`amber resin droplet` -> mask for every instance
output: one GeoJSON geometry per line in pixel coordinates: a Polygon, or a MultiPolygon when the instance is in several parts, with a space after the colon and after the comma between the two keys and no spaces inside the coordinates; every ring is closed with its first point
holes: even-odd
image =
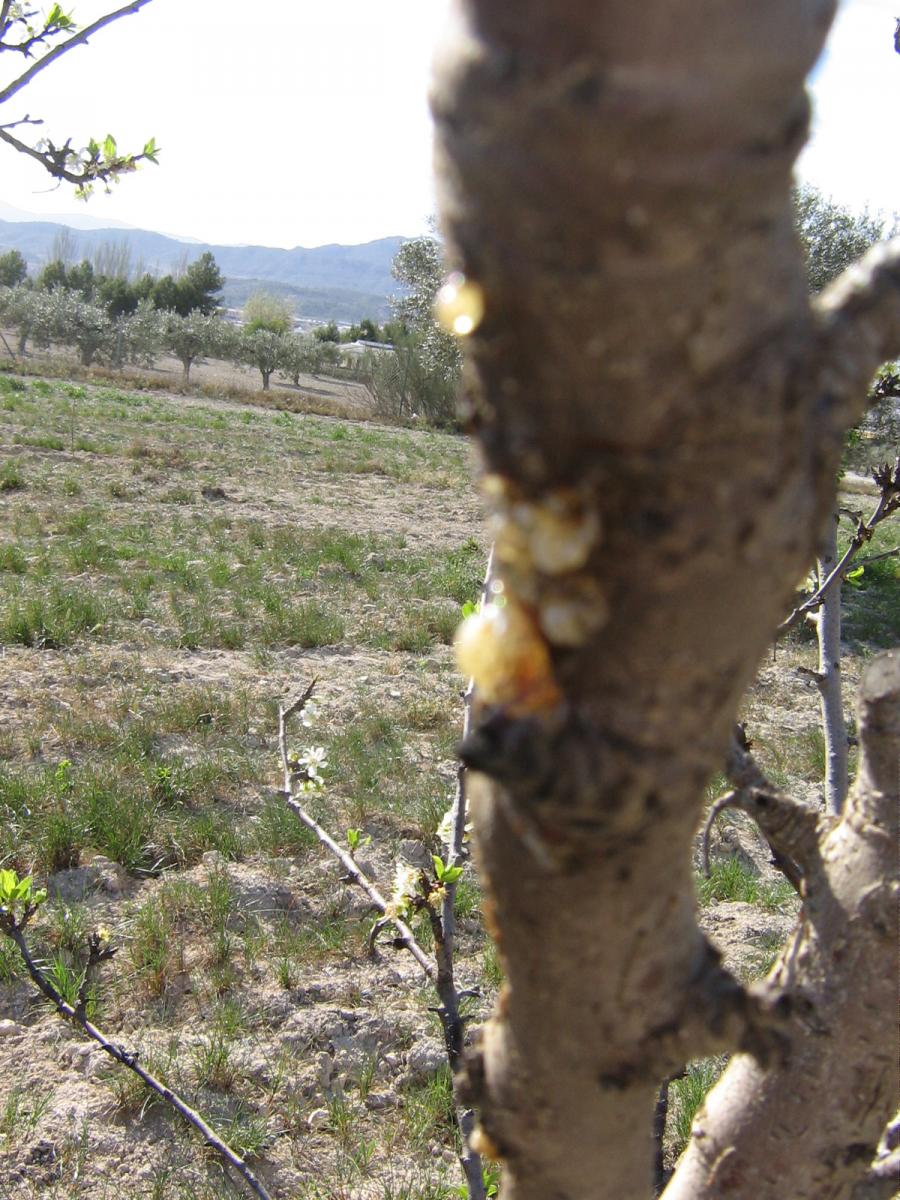
{"type": "Polygon", "coordinates": [[[455,271],[439,291],[435,300],[434,309],[435,316],[441,326],[448,332],[461,337],[471,334],[479,325],[483,319],[485,307],[482,287],[455,271]]]}
{"type": "Polygon", "coordinates": [[[485,703],[506,705],[519,712],[535,712],[549,709],[559,703],[559,691],[554,679],[549,647],[528,610],[510,598],[503,607],[492,605],[466,619],[458,630],[455,641],[456,658],[461,671],[473,678],[478,695],[485,703]]]}

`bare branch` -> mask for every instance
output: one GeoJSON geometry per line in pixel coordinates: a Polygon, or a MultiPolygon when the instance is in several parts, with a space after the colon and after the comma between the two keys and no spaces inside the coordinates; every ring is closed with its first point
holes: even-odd
{"type": "MultiPolygon", "coordinates": [[[[821,607],[829,591],[840,583],[851,567],[860,548],[869,541],[877,525],[900,508],[900,456],[893,465],[885,464],[874,471],[872,476],[882,490],[877,504],[867,521],[857,520],[857,529],[840,560],[811,596],[804,600],[778,628],[777,635],[785,633],[810,613],[821,607]]],[[[883,555],[874,556],[869,561],[882,557],[888,557],[898,551],[890,551],[883,555]]]]}
{"type": "Polygon", "coordinates": [[[50,51],[17,78],[0,91],[0,104],[5,102],[22,89],[40,72],[78,45],[85,44],[93,34],[122,17],[133,14],[148,4],[151,0],[133,0],[133,2],[101,17],[90,25],[76,33],[50,51]]]}
{"type": "Polygon", "coordinates": [[[819,321],[821,353],[829,391],[838,390],[832,418],[834,430],[842,432],[856,423],[866,408],[865,385],[878,366],[900,353],[900,237],[875,246],[856,264],[847,270],[815,299],[813,307],[819,321]]]}
{"type": "Polygon", "coordinates": [[[315,820],[293,795],[292,774],[287,747],[287,734],[286,725],[288,717],[300,713],[312,696],[315,685],[315,679],[302,694],[286,708],[279,706],[279,726],[278,739],[284,782],[282,794],[288,806],[302,822],[337,859],[346,872],[348,879],[364,891],[378,911],[394,925],[398,932],[400,942],[410,952],[429,979],[436,980],[436,967],[422,949],[409,926],[401,918],[390,913],[388,903],[375,886],[367,879],[350,854],[341,847],[315,820]]]}
{"type": "Polygon", "coordinates": [[[874,562],[885,560],[891,558],[900,556],[900,546],[877,554],[866,556],[857,560],[857,566],[864,566],[874,562]]]}
{"type": "Polygon", "coordinates": [[[710,809],[702,836],[702,849],[704,872],[709,875],[709,839],[712,828],[721,813],[730,808],[742,811],[751,817],[763,833],[772,852],[775,863],[799,894],[803,885],[808,888],[821,872],[821,856],[819,838],[819,817],[814,811],[788,797],[769,781],[752,756],[742,728],[737,728],[726,761],[726,776],[736,789],[720,797],[710,809]]]}
{"type": "Polygon", "coordinates": [[[32,907],[17,921],[9,914],[4,913],[0,919],[0,927],[14,942],[34,983],[60,1014],[75,1024],[108,1055],[137,1075],[145,1085],[179,1113],[221,1157],[230,1166],[238,1172],[250,1190],[261,1200],[271,1200],[271,1197],[244,1160],[208,1125],[201,1115],[159,1079],[140,1065],[137,1054],[111,1042],[105,1034],[88,1020],[85,1011],[89,984],[88,971],[91,965],[111,956],[112,951],[102,949],[97,935],[92,936],[89,961],[76,1006],[68,1004],[34,961],[24,936],[24,928],[33,913],[32,907]]]}
{"type": "MultiPolygon", "coordinates": [[[[453,966],[453,900],[456,884],[445,884],[440,916],[424,899],[419,906],[428,912],[435,943],[435,958],[433,962],[423,950],[410,927],[393,909],[363,873],[352,856],[331,837],[306,810],[294,794],[294,780],[287,744],[287,720],[301,712],[312,697],[316,681],[311,683],[289,706],[279,708],[278,742],[283,774],[283,796],[288,806],[302,822],[334,856],[345,870],[345,880],[359,886],[368,896],[382,917],[374,923],[367,940],[369,952],[374,952],[375,941],[384,928],[393,924],[399,935],[397,941],[408,950],[434,985],[441,1003],[437,1011],[441,1021],[449,1066],[455,1076],[463,1069],[464,1041],[464,1023],[459,1007],[462,995],[456,988],[453,966]]],[[[481,1157],[471,1144],[477,1119],[473,1109],[457,1101],[455,1113],[462,1144],[459,1157],[466,1179],[469,1200],[485,1200],[481,1157]]],[[[465,792],[461,781],[457,796],[449,866],[461,858],[465,823],[465,792]]]]}
{"type": "Polygon", "coordinates": [[[32,125],[40,125],[44,122],[40,119],[33,119],[27,113],[26,116],[15,121],[9,122],[4,124],[0,124],[0,129],[11,129],[25,124],[32,125]]]}

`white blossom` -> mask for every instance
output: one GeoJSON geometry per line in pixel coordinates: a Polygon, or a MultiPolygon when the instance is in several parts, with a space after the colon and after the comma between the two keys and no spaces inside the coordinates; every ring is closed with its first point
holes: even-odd
{"type": "Polygon", "coordinates": [[[316,779],[320,772],[328,766],[325,748],[320,747],[307,747],[299,757],[298,762],[305,770],[310,779],[316,779]]]}

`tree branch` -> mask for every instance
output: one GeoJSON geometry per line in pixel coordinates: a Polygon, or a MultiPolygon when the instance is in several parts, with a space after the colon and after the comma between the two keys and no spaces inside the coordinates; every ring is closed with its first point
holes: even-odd
{"type": "Polygon", "coordinates": [[[0,138],[20,153],[27,155],[38,162],[56,178],[77,184],[84,182],[83,177],[67,170],[60,163],[56,162],[44,152],[35,149],[9,133],[7,126],[0,126],[0,138]]]}
{"type": "MultiPolygon", "coordinates": [[[[803,919],[769,978],[795,1005],[790,1027],[790,1057],[765,1071],[748,1058],[735,1057],[705,1104],[704,1113],[664,1195],[666,1200],[772,1200],[782,1197],[850,1196],[867,1174],[888,1119],[896,1109],[896,982],[883,963],[894,953],[897,935],[896,872],[897,747],[900,742],[900,653],[880,654],[865,671],[858,706],[862,766],[841,819],[820,822],[821,865],[818,886],[805,888],[803,919]],[[797,1153],[796,1137],[803,1135],[803,1153],[797,1153]]],[[[757,781],[762,774],[745,752],[734,755],[740,782],[757,781]]],[[[883,1195],[874,1189],[861,1197],[883,1195]]]]}
{"type": "Polygon", "coordinates": [[[312,681],[303,694],[285,708],[279,705],[279,721],[278,742],[282,765],[284,782],[282,794],[287,805],[301,821],[340,862],[350,880],[364,891],[378,911],[397,928],[400,943],[410,952],[429,979],[436,980],[436,967],[421,948],[409,926],[401,918],[390,913],[388,903],[374,885],[369,881],[351,856],[319,825],[294,796],[292,784],[292,775],[287,748],[287,737],[286,724],[289,717],[300,712],[312,696],[316,681],[312,681]]]}
{"type": "Polygon", "coordinates": [[[111,951],[102,949],[95,934],[91,940],[88,967],[81,985],[77,1004],[73,1006],[67,1003],[34,961],[24,935],[24,928],[33,912],[26,909],[24,916],[17,921],[8,913],[0,911],[0,929],[8,935],[16,945],[33,982],[63,1017],[73,1022],[108,1055],[138,1076],[145,1085],[179,1113],[182,1117],[225,1162],[239,1173],[250,1190],[261,1200],[272,1200],[270,1196],[242,1157],[238,1155],[186,1101],[155,1076],[140,1065],[137,1053],[129,1051],[114,1043],[99,1029],[88,1020],[86,1015],[87,991],[89,984],[88,969],[110,955],[111,951]]]}
{"type": "Polygon", "coordinates": [[[113,12],[103,16],[50,51],[17,78],[0,91],[0,104],[4,103],[26,86],[35,76],[78,45],[85,44],[94,33],[124,16],[134,14],[151,1],[149,0],[133,0],[133,2],[113,12]]]}
{"type": "Polygon", "coordinates": [[[712,828],[719,815],[729,808],[739,809],[751,817],[764,835],[772,853],[775,866],[781,871],[799,894],[803,895],[821,877],[821,854],[819,840],[819,817],[814,811],[788,797],[771,783],[753,758],[742,727],[737,726],[726,761],[725,774],[736,789],[718,799],[711,808],[703,831],[702,850],[704,873],[709,876],[709,839],[712,828]]]}
{"type": "MultiPolygon", "coordinates": [[[[316,822],[295,797],[291,765],[287,747],[287,722],[290,717],[299,714],[311,698],[316,684],[315,680],[287,707],[279,707],[278,741],[283,773],[283,795],[287,804],[302,822],[337,859],[346,871],[346,879],[363,889],[382,916],[373,926],[367,941],[371,952],[381,929],[392,923],[399,933],[398,940],[411,954],[435,987],[441,1006],[437,1011],[441,1021],[449,1067],[454,1076],[458,1076],[463,1067],[464,1045],[464,1023],[459,1008],[461,997],[455,984],[453,962],[453,944],[455,883],[445,884],[440,916],[424,898],[419,905],[428,912],[435,943],[435,960],[431,960],[422,949],[409,925],[392,909],[378,890],[365,876],[353,858],[316,822]]],[[[476,1125],[475,1112],[457,1099],[455,1115],[462,1142],[459,1158],[466,1180],[468,1200],[486,1200],[481,1157],[471,1144],[476,1125]]],[[[449,867],[461,858],[465,824],[465,791],[460,779],[455,805],[449,867]]],[[[490,575],[490,559],[484,588],[487,588],[490,575]]]]}
{"type": "MultiPolygon", "coordinates": [[[[869,541],[877,525],[900,508],[900,457],[891,465],[887,463],[873,471],[873,479],[882,489],[876,506],[866,523],[857,518],[857,528],[840,560],[811,596],[804,600],[777,629],[776,636],[786,632],[811,613],[821,607],[829,591],[839,583],[847,573],[861,547],[869,541]]],[[[874,556],[866,561],[874,561],[878,558],[889,557],[897,551],[889,551],[882,555],[874,556]]]]}
{"type": "Polygon", "coordinates": [[[874,371],[883,363],[900,353],[900,237],[887,242],[876,245],[856,264],[843,273],[813,301],[813,310],[818,319],[820,354],[823,367],[823,383],[834,398],[834,407],[830,415],[833,430],[841,435],[859,420],[869,402],[864,391],[874,371]]]}

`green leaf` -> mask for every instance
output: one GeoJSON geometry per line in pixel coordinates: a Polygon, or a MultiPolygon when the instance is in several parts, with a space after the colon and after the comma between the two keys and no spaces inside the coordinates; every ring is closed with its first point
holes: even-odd
{"type": "Polygon", "coordinates": [[[13,901],[20,900],[27,902],[30,897],[32,886],[32,880],[30,876],[19,881],[13,890],[11,897],[13,901]]]}
{"type": "Polygon", "coordinates": [[[463,867],[449,867],[445,869],[442,879],[442,883],[449,885],[455,883],[459,879],[463,872],[463,867]]]}
{"type": "Polygon", "coordinates": [[[15,888],[18,884],[18,880],[15,872],[8,869],[0,869],[0,903],[7,904],[11,898],[15,888]]]}
{"type": "Polygon", "coordinates": [[[104,158],[109,161],[115,159],[117,152],[117,144],[115,139],[111,134],[107,134],[103,146],[103,150],[104,158]]]}
{"type": "Polygon", "coordinates": [[[477,614],[479,609],[479,605],[470,601],[462,605],[462,614],[464,618],[477,614]]]}
{"type": "Polygon", "coordinates": [[[45,30],[57,29],[62,30],[72,27],[72,18],[64,12],[59,4],[55,3],[45,19],[45,30]]]}
{"type": "Polygon", "coordinates": [[[850,571],[845,576],[845,578],[851,585],[858,586],[864,575],[865,570],[865,566],[860,566],[850,571]]]}

